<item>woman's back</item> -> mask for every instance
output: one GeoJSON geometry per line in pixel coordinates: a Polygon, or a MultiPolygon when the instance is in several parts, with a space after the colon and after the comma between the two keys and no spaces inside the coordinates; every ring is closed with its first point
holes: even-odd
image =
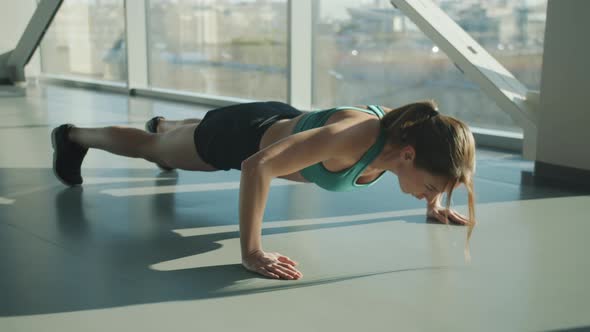
{"type": "MultiPolygon", "coordinates": [[[[329,159],[322,162],[323,166],[330,172],[338,172],[351,167],[359,161],[365,153],[376,141],[380,131],[379,119],[376,115],[352,109],[343,109],[330,115],[324,125],[325,126],[337,123],[347,126],[363,125],[367,131],[366,140],[358,144],[359,149],[351,149],[350,154],[336,158],[329,159]]],[[[261,139],[259,148],[261,150],[293,134],[295,128],[299,122],[306,114],[290,119],[281,120],[272,125],[265,133],[261,139]]],[[[362,184],[371,182],[382,173],[378,170],[373,170],[369,165],[359,178],[357,183],[362,184]]],[[[308,182],[299,172],[300,171],[280,177],[282,178],[300,182],[308,182]]],[[[381,107],[386,115],[392,109],[381,107]]],[[[361,106],[356,108],[367,108],[361,106]]]]}

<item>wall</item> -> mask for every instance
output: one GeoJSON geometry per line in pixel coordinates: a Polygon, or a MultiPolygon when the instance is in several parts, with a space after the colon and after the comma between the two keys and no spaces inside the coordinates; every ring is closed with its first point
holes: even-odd
{"type": "MultiPolygon", "coordinates": [[[[545,40],[545,47],[542,73],[539,122],[538,126],[537,161],[557,166],[577,169],[584,172],[576,174],[590,174],[590,105],[590,44],[587,39],[587,33],[590,29],[590,21],[587,16],[590,11],[590,0],[549,0],[545,40]]],[[[540,174],[559,179],[560,174],[540,174]]],[[[580,182],[584,180],[578,178],[572,180],[580,182]]]]}

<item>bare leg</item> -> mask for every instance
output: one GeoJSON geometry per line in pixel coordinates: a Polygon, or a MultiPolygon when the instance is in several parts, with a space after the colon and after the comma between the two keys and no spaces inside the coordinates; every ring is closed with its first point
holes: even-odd
{"type": "Polygon", "coordinates": [[[119,155],[135,158],[140,158],[172,168],[177,168],[186,170],[213,171],[217,169],[204,162],[197,153],[193,140],[194,131],[197,125],[183,125],[160,134],[151,134],[139,129],[115,126],[100,128],[72,128],[69,133],[69,138],[84,147],[104,150],[119,155]]]}
{"type": "Polygon", "coordinates": [[[200,123],[201,119],[188,119],[176,121],[174,120],[167,120],[163,118],[162,118],[158,121],[157,132],[157,133],[161,133],[169,131],[179,126],[187,125],[192,124],[196,124],[200,123]]]}

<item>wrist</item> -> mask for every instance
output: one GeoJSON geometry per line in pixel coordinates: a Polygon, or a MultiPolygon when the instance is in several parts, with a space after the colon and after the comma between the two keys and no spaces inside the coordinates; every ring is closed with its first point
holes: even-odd
{"type": "Polygon", "coordinates": [[[262,252],[262,249],[260,248],[254,248],[256,249],[246,250],[242,250],[242,259],[245,259],[254,255],[262,252]]]}
{"type": "Polygon", "coordinates": [[[430,207],[435,207],[440,206],[440,195],[438,195],[436,196],[430,200],[427,201],[427,205],[430,209],[430,207]]]}

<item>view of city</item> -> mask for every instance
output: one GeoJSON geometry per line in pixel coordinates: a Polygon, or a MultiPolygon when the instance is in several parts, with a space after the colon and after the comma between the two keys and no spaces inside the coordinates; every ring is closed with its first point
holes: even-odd
{"type": "MultiPolygon", "coordinates": [[[[314,91],[314,106],[322,108],[337,104],[361,104],[374,103],[395,106],[422,99],[435,99],[440,106],[441,112],[455,116],[475,126],[513,131],[520,131],[509,116],[503,112],[471,82],[467,80],[448,58],[414,25],[400,12],[395,9],[386,0],[364,1],[355,1],[329,1],[320,11],[315,29],[314,91]],[[340,8],[339,15],[331,15],[335,8],[340,8]],[[337,7],[337,3],[344,4],[345,8],[337,7]]],[[[435,2],[465,30],[522,82],[530,89],[539,90],[545,21],[546,1],[536,2],[494,0],[441,0],[435,2]]]]}
{"type": "Polygon", "coordinates": [[[43,72],[51,74],[80,76],[93,79],[126,82],[127,78],[127,63],[125,41],[125,16],[123,0],[64,0],[62,5],[45,35],[41,44],[41,62],[43,72]]]}
{"type": "MultiPolygon", "coordinates": [[[[313,79],[311,83],[314,109],[353,104],[379,104],[393,107],[420,99],[435,99],[443,113],[453,115],[475,126],[514,131],[521,131],[476,85],[467,80],[442,51],[435,45],[405,16],[386,0],[318,0],[313,2],[313,79]]],[[[182,90],[199,93],[259,100],[287,100],[288,58],[288,0],[147,0],[149,79],[151,87],[182,90]]],[[[126,58],[124,8],[123,0],[66,0],[42,43],[42,62],[44,72],[82,76],[101,80],[126,81],[126,58]]],[[[547,0],[434,0],[440,7],[531,90],[539,90],[547,0]]]]}

